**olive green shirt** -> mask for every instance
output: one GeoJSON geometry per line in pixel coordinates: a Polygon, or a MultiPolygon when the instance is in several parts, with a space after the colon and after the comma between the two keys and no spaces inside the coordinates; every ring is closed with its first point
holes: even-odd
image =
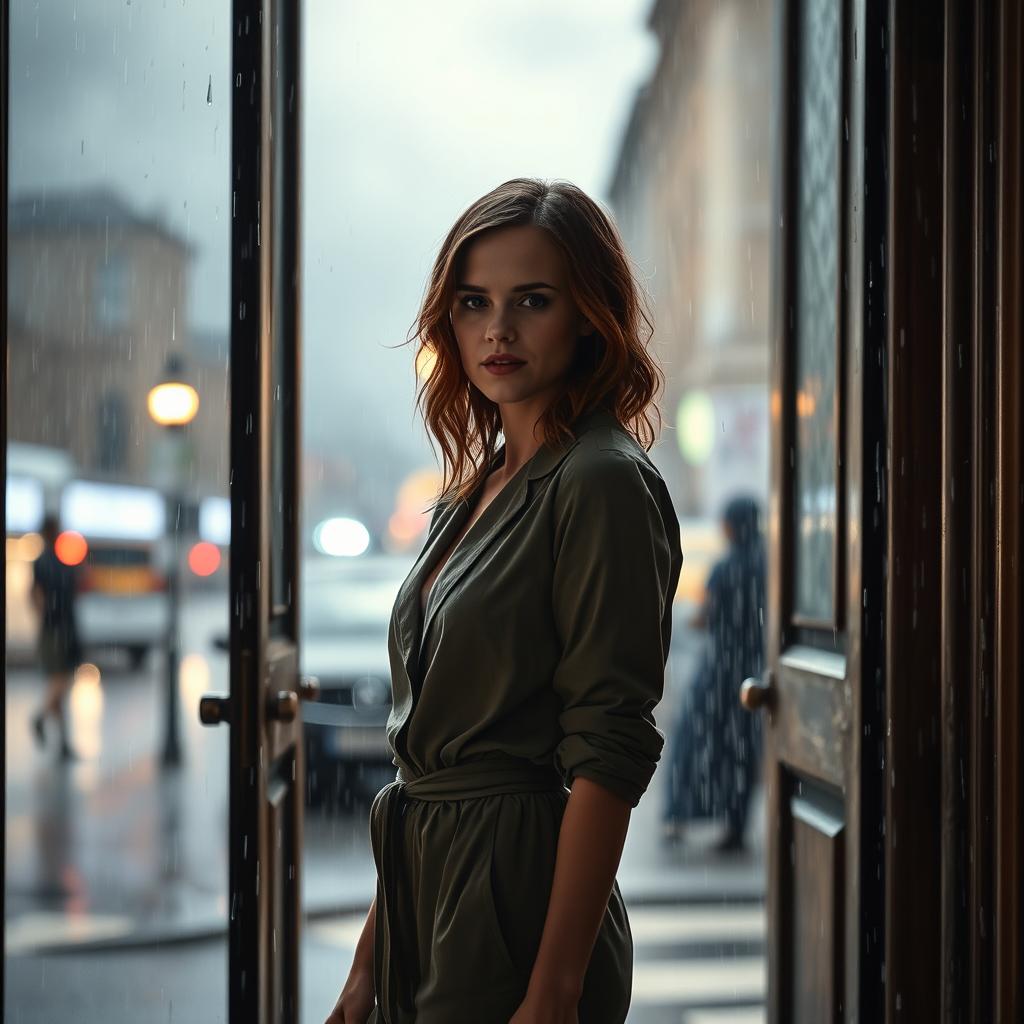
{"type": "MultiPolygon", "coordinates": [[[[467,500],[437,505],[422,552],[398,594],[388,634],[394,700],[386,731],[396,764],[409,779],[499,752],[557,768],[568,787],[575,776],[589,777],[635,807],[649,784],[665,742],[652,714],[661,698],[670,639],[673,601],[682,562],[678,521],[666,485],[647,453],[610,413],[599,408],[573,423],[576,439],[558,450],[545,445],[515,473],[467,532],[431,586],[424,615],[420,611],[421,584],[464,526],[482,489],[482,482],[467,500]]],[[[490,469],[504,463],[504,446],[495,453],[490,469]]]]}

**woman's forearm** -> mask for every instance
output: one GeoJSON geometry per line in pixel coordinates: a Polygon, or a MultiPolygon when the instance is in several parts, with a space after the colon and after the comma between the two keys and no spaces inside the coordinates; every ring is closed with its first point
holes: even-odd
{"type": "Polygon", "coordinates": [[[573,784],[561,824],[552,887],[542,936],[529,984],[535,991],[560,992],[577,998],[582,991],[584,977],[607,906],[619,864],[630,818],[631,805],[591,779],[576,777],[573,784]]]}

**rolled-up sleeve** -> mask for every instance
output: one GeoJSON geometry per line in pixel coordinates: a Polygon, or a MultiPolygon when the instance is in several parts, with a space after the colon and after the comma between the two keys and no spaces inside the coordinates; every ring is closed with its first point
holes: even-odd
{"type": "Polygon", "coordinates": [[[671,626],[671,604],[681,565],[678,524],[663,482],[655,470],[616,450],[599,450],[567,468],[559,482],[555,503],[556,520],[552,604],[562,650],[553,683],[563,705],[558,719],[564,735],[555,749],[555,764],[568,787],[576,776],[590,778],[636,807],[651,780],[664,745],[665,735],[656,727],[653,711],[662,697],[671,626]]]}

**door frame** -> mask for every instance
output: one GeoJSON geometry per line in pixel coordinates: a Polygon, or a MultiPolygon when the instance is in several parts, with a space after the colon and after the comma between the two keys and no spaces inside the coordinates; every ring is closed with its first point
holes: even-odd
{"type": "Polygon", "coordinates": [[[887,280],[891,312],[888,333],[890,568],[888,580],[887,767],[900,784],[887,789],[885,1020],[1016,1021],[1024,1015],[1024,818],[1019,811],[1024,790],[1024,654],[1020,626],[1024,597],[1024,422],[1022,203],[1024,163],[1024,16],[1016,0],[947,0],[938,6],[925,0],[891,1],[886,15],[891,44],[887,280]]]}
{"type": "Polygon", "coordinates": [[[843,1021],[882,1020],[881,973],[884,967],[884,833],[880,826],[884,807],[885,581],[887,490],[878,483],[886,468],[875,461],[885,449],[885,411],[880,402],[885,380],[886,295],[877,254],[886,239],[885,134],[888,123],[884,3],[879,0],[843,0],[840,17],[841,76],[838,203],[839,239],[835,365],[836,507],[834,623],[803,622],[794,617],[790,567],[794,564],[794,499],[790,453],[794,450],[796,423],[793,401],[795,374],[796,131],[798,126],[798,0],[778,0],[773,49],[776,56],[773,198],[775,234],[772,259],[771,474],[768,534],[770,573],[766,650],[771,698],[766,734],[766,904],[768,916],[768,1020],[786,1020],[787,972],[791,962],[783,869],[791,838],[781,827],[783,805],[792,795],[782,772],[773,771],[774,730],[783,729],[800,758],[841,787],[845,816],[839,841],[843,860],[831,868],[847,880],[833,896],[843,917],[842,954],[832,968],[843,1021]],[[800,742],[792,708],[787,712],[787,677],[821,690],[823,715],[818,735],[834,735],[836,742],[819,752],[800,742]],[[833,653],[807,645],[824,626],[846,642],[833,653]],[[882,48],[864,41],[882,39],[882,48]]]}
{"type": "MultiPolygon", "coordinates": [[[[846,0],[850,29],[847,221],[846,327],[849,344],[843,374],[849,396],[846,445],[848,669],[853,695],[851,836],[847,847],[860,859],[846,895],[846,1020],[1011,1021],[1024,1014],[1024,816],[1019,813],[1024,790],[1024,643],[1020,628],[1024,597],[1024,274],[1024,14],[1014,0],[977,5],[969,0],[846,0]]],[[[773,478],[769,535],[773,562],[784,570],[791,551],[791,513],[784,471],[792,437],[789,349],[792,263],[774,259],[773,478]]],[[[782,0],[775,52],[783,57],[776,173],[777,251],[790,261],[793,171],[788,161],[794,0],[782,0]]],[[[769,1011],[777,1020],[783,935],[777,881],[781,856],[777,837],[770,835],[768,873],[769,932],[769,1011]]],[[[777,664],[790,622],[770,614],[769,664],[777,664]]],[[[774,577],[771,609],[786,609],[783,581],[774,577]]],[[[778,800],[769,780],[769,823],[777,822],[778,800]]]]}
{"type": "Polygon", "coordinates": [[[231,552],[229,576],[230,624],[230,697],[204,697],[200,711],[205,724],[229,724],[229,950],[228,1003],[230,1024],[297,1024],[300,1014],[301,867],[305,786],[300,698],[314,695],[298,679],[301,549],[298,532],[301,474],[300,172],[301,0],[233,0],[231,205],[231,405],[230,424],[231,552]],[[276,602],[279,581],[288,599],[276,602]]]}

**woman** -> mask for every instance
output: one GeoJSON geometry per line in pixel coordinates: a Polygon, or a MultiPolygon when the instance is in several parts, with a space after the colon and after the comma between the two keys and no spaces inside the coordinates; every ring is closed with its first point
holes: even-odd
{"type": "Polygon", "coordinates": [[[738,692],[745,677],[761,675],[763,667],[763,625],[765,602],[765,554],[759,526],[759,510],[756,498],[740,495],[728,502],[722,513],[722,528],[730,546],[727,556],[717,563],[707,579],[704,605],[691,624],[708,630],[708,642],[692,685],[682,703],[671,751],[672,766],[663,817],[665,836],[677,839],[686,820],[702,817],[723,818],[727,828],[715,849],[720,852],[742,851],[750,798],[760,760],[759,718],[741,709],[738,692]]]}
{"type": "Polygon", "coordinates": [[[576,1024],[621,1024],[630,1000],[633,950],[627,915],[615,877],[629,818],[652,776],[664,742],[651,714],[662,695],[673,599],[682,559],[677,519],[664,482],[646,454],[654,436],[646,415],[662,373],[646,352],[650,326],[616,228],[595,201],[568,183],[515,178],[482,197],[460,216],[441,247],[416,327],[422,350],[436,361],[420,394],[426,422],[444,454],[445,477],[423,550],[397,597],[389,634],[394,706],[386,729],[399,776],[376,796],[369,821],[379,885],[330,1024],[576,1024]]]}

